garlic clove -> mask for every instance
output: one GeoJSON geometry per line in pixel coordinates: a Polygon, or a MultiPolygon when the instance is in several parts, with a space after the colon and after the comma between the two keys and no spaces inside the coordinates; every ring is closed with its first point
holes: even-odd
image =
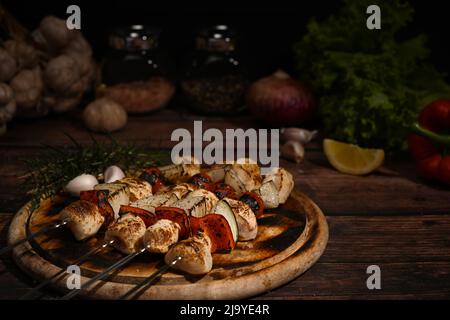
{"type": "Polygon", "coordinates": [[[282,128],[280,132],[281,132],[281,136],[283,141],[288,141],[292,140],[300,142],[303,145],[305,145],[315,138],[317,136],[318,132],[317,130],[311,131],[305,129],[292,127],[288,127],[290,128],[282,128]]]}
{"type": "Polygon", "coordinates": [[[95,176],[88,174],[82,174],[70,180],[64,188],[64,190],[70,194],[70,195],[75,197],[79,197],[81,191],[84,191],[93,190],[94,186],[98,184],[98,181],[95,176]]]}
{"type": "Polygon", "coordinates": [[[114,182],[121,179],[125,177],[125,175],[121,168],[117,167],[119,166],[111,165],[113,166],[109,166],[104,172],[104,181],[105,183],[109,183],[114,182]]]}
{"type": "Polygon", "coordinates": [[[299,142],[297,141],[292,140],[288,141],[280,148],[281,156],[288,160],[290,160],[296,162],[297,164],[302,162],[304,158],[305,152],[303,145],[299,142]]]}

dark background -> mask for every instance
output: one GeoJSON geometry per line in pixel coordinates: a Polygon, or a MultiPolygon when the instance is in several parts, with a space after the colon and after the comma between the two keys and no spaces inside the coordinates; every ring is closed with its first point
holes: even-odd
{"type": "MultiPolygon", "coordinates": [[[[107,36],[110,29],[119,24],[140,23],[162,27],[161,46],[167,49],[175,57],[180,57],[191,47],[195,30],[205,25],[221,23],[231,24],[238,29],[242,37],[242,48],[250,58],[254,70],[261,75],[266,74],[280,67],[293,73],[292,44],[304,34],[307,22],[312,17],[324,18],[341,6],[341,0],[330,1],[318,0],[305,2],[297,1],[274,0],[265,2],[259,1],[193,1],[148,1],[126,0],[104,1],[37,1],[5,0],[0,2],[18,18],[28,29],[34,29],[44,15],[51,14],[67,18],[66,9],[69,4],[77,4],[81,7],[82,17],[82,31],[94,47],[96,58],[102,57],[106,49],[107,36]]],[[[416,10],[415,19],[405,32],[412,35],[419,32],[425,32],[429,37],[429,46],[433,52],[431,58],[441,72],[450,73],[450,57],[448,13],[444,1],[425,1],[410,1],[416,10]]]]}

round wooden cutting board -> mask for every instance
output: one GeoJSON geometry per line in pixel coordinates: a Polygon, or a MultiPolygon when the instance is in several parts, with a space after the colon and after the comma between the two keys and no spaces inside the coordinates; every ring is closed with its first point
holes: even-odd
{"type": "MultiPolygon", "coordinates": [[[[276,288],[299,276],[314,264],[324,251],[328,238],[328,227],[325,217],[317,205],[304,194],[294,191],[283,206],[272,211],[267,211],[262,218],[258,220],[258,235],[255,240],[248,242],[239,242],[236,249],[228,254],[214,254],[214,269],[206,275],[194,277],[175,272],[167,272],[151,285],[140,290],[133,298],[142,299],[237,299],[251,297],[276,288]]],[[[67,229],[64,227],[40,236],[14,249],[13,256],[19,267],[39,281],[53,276],[63,268],[65,269],[85,253],[102,242],[102,235],[83,242],[77,242],[67,229]]],[[[163,265],[163,256],[145,252],[133,260],[125,267],[115,272],[103,281],[99,281],[85,290],[81,294],[84,298],[107,299],[118,299],[154,272],[163,265]]],[[[8,237],[9,243],[13,243],[24,238],[50,222],[58,221],[58,212],[72,200],[60,197],[56,197],[41,202],[39,208],[31,211],[31,204],[24,206],[16,215],[11,224],[8,237]]],[[[94,276],[124,256],[108,246],[81,265],[82,284],[94,276]]],[[[70,274],[64,273],[63,277],[58,277],[54,283],[54,287],[63,292],[67,292],[67,278],[70,274]]]]}

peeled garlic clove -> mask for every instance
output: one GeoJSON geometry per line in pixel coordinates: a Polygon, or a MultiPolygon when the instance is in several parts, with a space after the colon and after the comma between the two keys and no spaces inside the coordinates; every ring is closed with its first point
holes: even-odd
{"type": "Polygon", "coordinates": [[[70,181],[68,183],[65,187],[64,190],[70,194],[70,195],[75,197],[79,197],[81,191],[84,191],[93,190],[94,186],[98,184],[98,181],[95,176],[88,174],[83,174],[76,177],[70,181]]]}
{"type": "Polygon", "coordinates": [[[301,163],[303,161],[305,152],[303,145],[299,142],[298,141],[290,140],[283,145],[280,150],[281,154],[281,156],[285,158],[286,159],[294,161],[297,163],[301,163]]]}
{"type": "Polygon", "coordinates": [[[109,166],[104,172],[104,179],[105,183],[109,183],[114,182],[121,179],[125,177],[125,175],[123,171],[118,166],[112,165],[114,166],[109,166]]]}
{"type": "Polygon", "coordinates": [[[288,127],[290,128],[282,128],[281,130],[282,138],[284,141],[288,141],[292,140],[300,142],[303,145],[305,145],[315,138],[318,132],[317,130],[311,131],[305,129],[292,127],[288,127]]]}

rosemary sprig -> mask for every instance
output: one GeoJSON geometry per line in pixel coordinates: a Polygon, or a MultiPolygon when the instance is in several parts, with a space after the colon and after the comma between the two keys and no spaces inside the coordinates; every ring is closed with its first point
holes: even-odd
{"type": "Polygon", "coordinates": [[[131,144],[120,144],[110,136],[110,143],[100,143],[92,136],[92,143],[85,146],[79,144],[71,135],[65,134],[71,142],[68,146],[60,147],[45,145],[45,151],[41,154],[31,159],[26,159],[25,162],[27,168],[27,172],[25,176],[24,186],[27,191],[32,197],[33,204],[39,203],[40,199],[44,199],[52,196],[60,192],[69,181],[79,175],[84,173],[96,176],[101,176],[106,167],[113,165],[117,165],[124,170],[127,174],[131,174],[145,167],[159,165],[167,162],[170,156],[168,151],[149,151],[131,144]]]}

